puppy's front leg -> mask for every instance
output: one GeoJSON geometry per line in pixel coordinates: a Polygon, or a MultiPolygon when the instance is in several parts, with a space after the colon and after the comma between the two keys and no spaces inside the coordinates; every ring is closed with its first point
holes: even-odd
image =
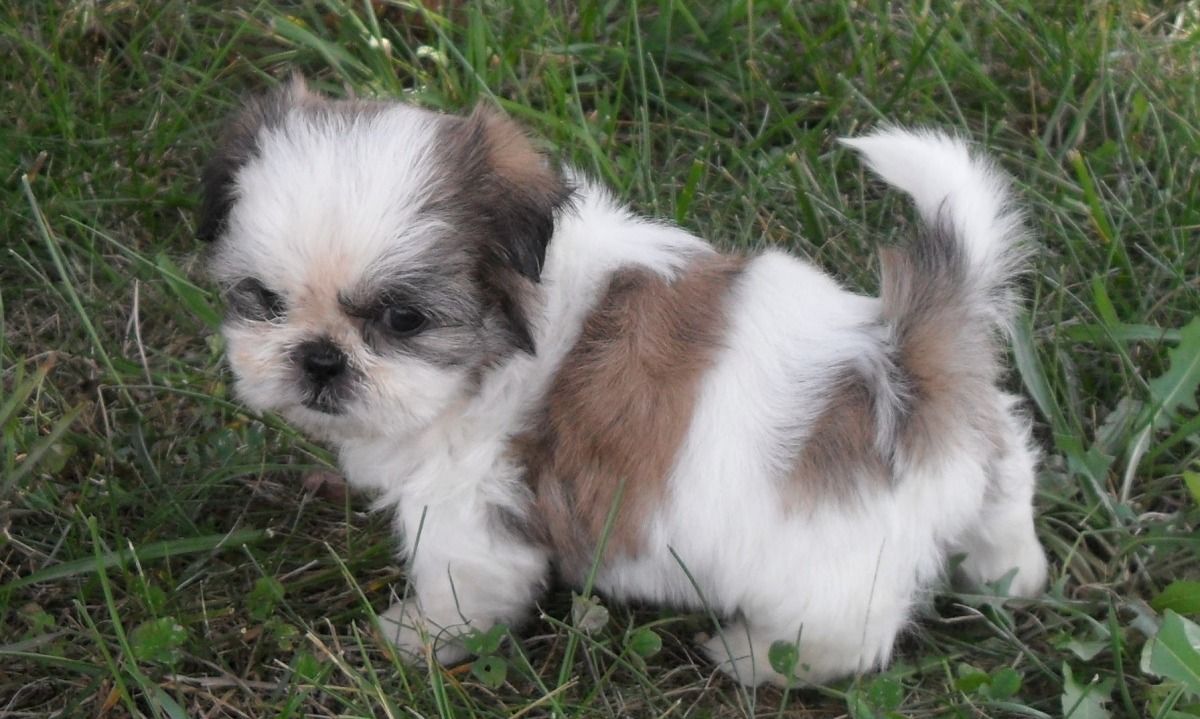
{"type": "Polygon", "coordinates": [[[429,649],[440,663],[447,664],[462,660],[468,653],[460,638],[474,630],[485,631],[498,623],[513,624],[521,622],[544,587],[549,563],[544,550],[519,537],[498,518],[493,508],[472,502],[460,503],[448,502],[418,510],[397,512],[397,528],[406,540],[410,584],[407,598],[393,605],[379,617],[381,629],[405,656],[414,661],[426,661],[429,649]]]}

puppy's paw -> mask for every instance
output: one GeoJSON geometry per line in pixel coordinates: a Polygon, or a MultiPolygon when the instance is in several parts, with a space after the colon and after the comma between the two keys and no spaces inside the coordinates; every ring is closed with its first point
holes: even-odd
{"type": "Polygon", "coordinates": [[[1034,598],[1045,592],[1049,573],[1048,561],[1040,545],[1035,545],[1026,551],[1024,559],[1019,565],[1018,573],[1010,587],[1010,593],[1014,596],[1026,598],[1034,598]]]}
{"type": "Polygon", "coordinates": [[[979,543],[968,548],[968,553],[957,571],[956,583],[971,591],[989,591],[988,586],[1008,579],[1006,594],[1011,597],[1034,598],[1044,592],[1048,578],[1048,562],[1041,546],[1031,531],[1025,536],[1020,536],[1003,545],[979,543]]]}
{"type": "Polygon", "coordinates": [[[992,577],[988,581],[995,583],[1015,570],[1015,576],[1012,576],[1007,588],[1008,595],[1012,597],[1035,598],[1045,591],[1048,578],[1048,562],[1040,545],[1035,542],[1028,542],[1012,553],[1007,559],[994,562],[989,575],[980,570],[977,576],[992,577]]]}
{"type": "Polygon", "coordinates": [[[725,674],[735,681],[747,687],[754,687],[769,682],[778,686],[787,686],[794,682],[771,668],[767,652],[770,642],[764,639],[752,638],[744,622],[735,622],[719,631],[716,635],[709,637],[701,642],[701,648],[705,655],[725,674]],[[757,646],[761,642],[763,646],[757,646]]]}
{"type": "Polygon", "coordinates": [[[432,659],[443,665],[457,664],[470,655],[456,634],[429,621],[412,601],[395,603],[387,610],[378,616],[378,627],[386,639],[395,646],[402,659],[411,664],[426,664],[432,659]]]}

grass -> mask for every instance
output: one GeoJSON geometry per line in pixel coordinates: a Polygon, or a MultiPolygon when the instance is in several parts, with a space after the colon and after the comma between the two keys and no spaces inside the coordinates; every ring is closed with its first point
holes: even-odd
{"type": "Polygon", "coordinates": [[[0,172],[0,716],[284,717],[974,716],[1200,717],[1200,659],[1187,632],[1200,611],[1200,417],[1200,6],[1194,3],[931,2],[913,9],[874,0],[659,2],[452,2],[441,15],[435,3],[316,1],[274,5],[0,0],[0,172]],[[365,623],[403,584],[383,518],[323,478],[331,457],[274,418],[252,416],[231,399],[213,326],[221,312],[192,237],[198,168],[223,116],[243,94],[284,77],[294,67],[329,92],[381,93],[453,112],[495,98],[572,162],[604,179],[643,211],[674,220],[726,247],[789,247],[837,273],[849,286],[874,291],[873,247],[908,232],[907,208],[878,187],[832,139],[886,120],[957,128],[997,155],[1017,180],[1040,246],[1026,284],[1028,315],[1017,330],[1011,386],[1033,399],[1046,458],[1040,478],[1038,529],[1053,562],[1052,587],[1036,601],[1004,604],[992,596],[940,594],[887,672],[813,690],[742,692],[698,658],[690,637],[711,627],[703,615],[576,601],[564,590],[544,598],[539,617],[513,641],[479,637],[490,665],[423,671],[402,667],[365,623]]]}

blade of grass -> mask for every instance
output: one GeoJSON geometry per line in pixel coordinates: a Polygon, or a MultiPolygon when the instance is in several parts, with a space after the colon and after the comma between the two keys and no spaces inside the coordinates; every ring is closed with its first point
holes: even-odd
{"type": "Polygon", "coordinates": [[[28,175],[22,174],[21,185],[36,224],[39,233],[51,257],[56,270],[62,281],[62,287],[86,332],[91,340],[93,348],[107,371],[109,379],[119,390],[128,408],[140,419],[141,411],[128,392],[123,383],[122,376],[115,368],[101,338],[75,289],[72,275],[68,272],[58,244],[49,226],[31,187],[28,175]]]}
{"type": "Polygon", "coordinates": [[[84,405],[79,405],[68,410],[66,414],[55,423],[50,432],[40,439],[30,448],[25,457],[5,479],[0,488],[0,500],[5,499],[34,468],[42,458],[62,437],[82,412],[84,405]]]}
{"type": "MultiPolygon", "coordinates": [[[[160,541],[148,544],[136,549],[136,560],[143,562],[175,556],[237,547],[242,545],[256,543],[272,536],[271,530],[243,529],[227,533],[160,541]]],[[[124,565],[134,559],[135,552],[128,549],[110,550],[95,557],[59,563],[11,581],[0,587],[0,594],[38,583],[47,582],[124,565]]]]}

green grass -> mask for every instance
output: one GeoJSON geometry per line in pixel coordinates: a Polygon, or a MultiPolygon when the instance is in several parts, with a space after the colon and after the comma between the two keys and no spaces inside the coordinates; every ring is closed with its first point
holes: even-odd
{"type": "Polygon", "coordinates": [[[218,4],[0,0],[0,203],[0,715],[273,717],[724,716],[1200,716],[1200,660],[1186,631],[1200,609],[1200,425],[1200,7],[1195,3],[932,2],[914,11],[878,2],[650,1],[635,9],[616,2],[456,2],[445,16],[410,3],[334,1],[219,9],[218,4]],[[831,140],[885,120],[958,128],[994,153],[1017,179],[1039,246],[1026,286],[1029,313],[1017,332],[1011,386],[1034,400],[1046,459],[1040,480],[1038,529],[1053,562],[1051,589],[1036,601],[1002,604],[993,597],[945,594],[903,643],[889,672],[816,690],[742,692],[699,659],[690,638],[711,628],[704,615],[610,605],[589,634],[575,625],[569,591],[552,593],[526,631],[494,651],[508,669],[491,687],[467,667],[428,671],[403,668],[364,620],[404,587],[383,516],[368,514],[364,499],[304,486],[331,458],[274,418],[252,416],[231,399],[213,324],[221,311],[192,238],[197,172],[222,118],[243,93],[267,86],[298,67],[325,91],[387,94],[453,112],[493,97],[570,161],[603,178],[644,212],[673,219],[725,247],[791,247],[865,291],[875,290],[873,247],[909,231],[908,213],[831,140]]]}

